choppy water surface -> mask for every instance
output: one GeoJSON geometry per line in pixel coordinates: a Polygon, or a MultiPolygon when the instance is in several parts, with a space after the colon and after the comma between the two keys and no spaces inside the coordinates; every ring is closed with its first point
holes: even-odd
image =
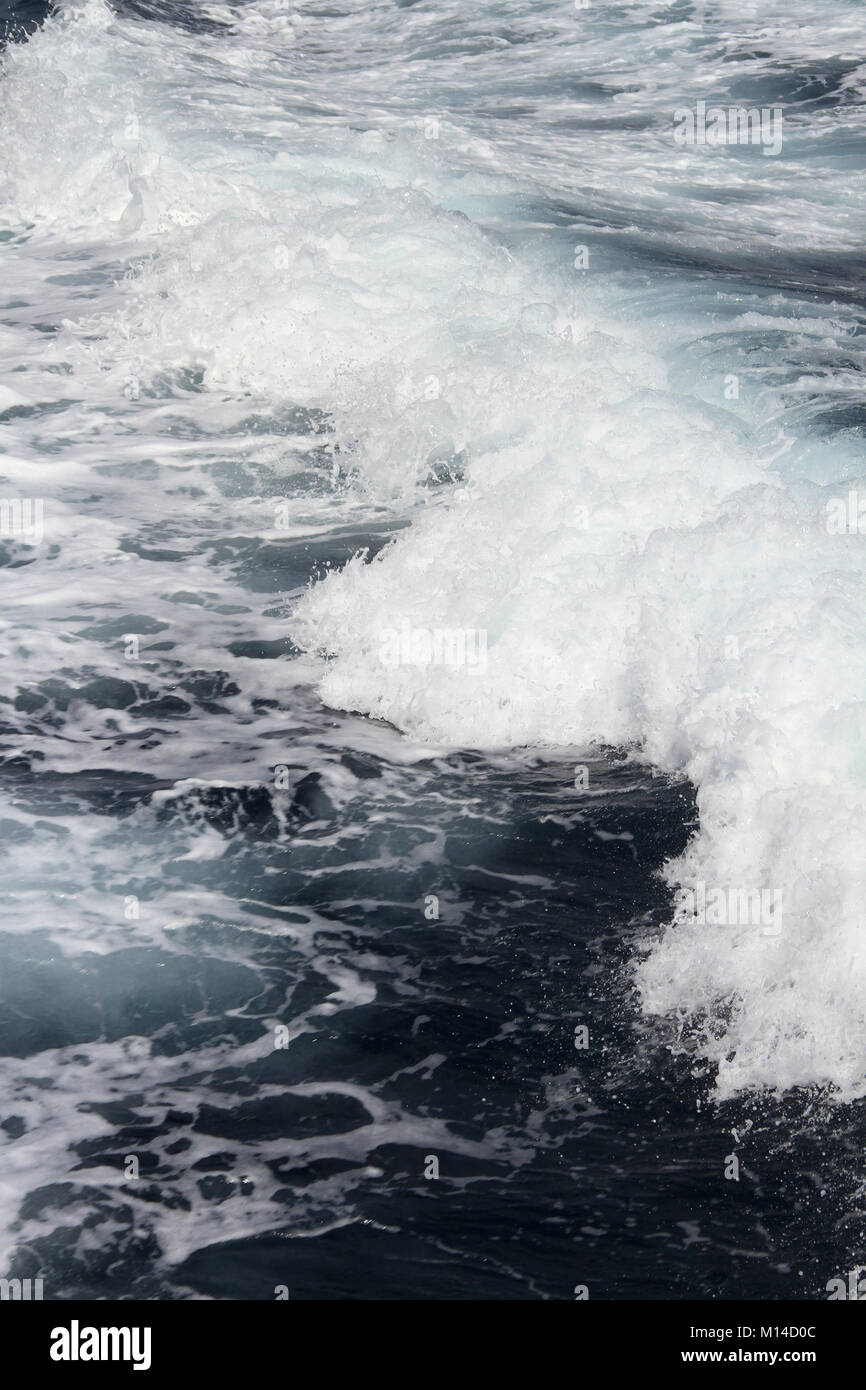
{"type": "Polygon", "coordinates": [[[592,1298],[814,1298],[864,1258],[861,1207],[866,1086],[863,533],[827,528],[828,504],[863,495],[863,106],[862,7],[642,0],[578,8],[562,0],[84,4],[14,5],[0,85],[0,484],[3,920],[0,929],[0,1265],[60,1298],[364,1298],[592,1298]],[[781,108],[783,146],[682,147],[672,139],[673,112],[701,100],[781,108]],[[382,632],[484,632],[484,666],[382,661],[382,632]],[[782,930],[689,918],[697,884],[781,894],[782,930]]]}

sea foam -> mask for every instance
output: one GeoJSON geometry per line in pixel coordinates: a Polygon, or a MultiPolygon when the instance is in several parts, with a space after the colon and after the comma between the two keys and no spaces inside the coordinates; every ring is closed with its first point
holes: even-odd
{"type": "MultiPolygon", "coordinates": [[[[568,95],[560,16],[539,31],[512,5],[510,38],[537,66],[525,94],[545,125],[506,124],[471,106],[472,72],[462,73],[456,93],[436,82],[436,44],[445,44],[448,6],[431,19],[401,9],[399,38],[391,8],[347,5],[324,32],[317,8],[212,7],[243,41],[222,51],[205,36],[171,35],[170,64],[140,61],[146,37],[90,0],[9,56],[2,97],[4,221],[66,246],[100,249],[129,271],[100,312],[67,324],[57,346],[83,388],[121,395],[130,379],[147,385],[168,369],[199,372],[201,418],[228,396],[284,401],[325,412],[340,473],[373,506],[412,524],[369,564],[361,555],[301,598],[290,633],[322,656],[318,687],[328,703],[388,720],[418,739],[479,747],[611,744],[696,785],[701,824],[684,855],[663,870],[675,895],[670,924],[633,965],[644,1010],[679,1017],[690,1047],[716,1066],[721,1097],[743,1088],[830,1084],[844,1097],[866,1094],[866,953],[862,925],[866,862],[864,535],[828,529],[827,503],[866,486],[849,465],[800,471],[782,389],[770,383],[761,408],[722,391],[727,372],[748,383],[745,336],[689,387],[669,348],[714,330],[690,303],[687,281],[660,314],[655,288],[626,291],[594,241],[587,266],[574,253],[589,237],[581,212],[620,234],[626,259],[694,247],[763,282],[771,249],[805,241],[813,258],[851,252],[850,222],[805,221],[804,164],[719,157],[712,166],[671,145],[669,123],[683,81],[672,58],[657,93],[617,88],[607,143],[593,129],[598,95],[568,95]],[[485,663],[384,661],[383,632],[484,632],[485,663]],[[695,919],[697,886],[781,895],[780,921],[695,919]],[[379,61],[397,83],[399,114],[379,97],[382,78],[353,49],[362,21],[380,35],[379,61]],[[403,47],[424,37],[430,55],[414,89],[402,85],[403,47]],[[258,93],[255,105],[224,97],[229,67],[258,93]],[[778,429],[756,427],[776,412],[778,429]]],[[[745,335],[783,320],[795,336],[839,351],[831,305],[815,325],[777,294],[759,301],[745,335]]],[[[592,14],[581,18],[612,84],[616,57],[616,25],[592,14]]],[[[502,102],[515,97],[496,58],[468,45],[502,102]]],[[[795,141],[824,139],[828,116],[793,123],[795,141]]],[[[825,171],[820,196],[848,198],[844,154],[836,185],[825,171]]],[[[813,57],[821,37],[809,28],[803,45],[813,57]]],[[[703,41],[689,25],[670,42],[703,41]]]]}

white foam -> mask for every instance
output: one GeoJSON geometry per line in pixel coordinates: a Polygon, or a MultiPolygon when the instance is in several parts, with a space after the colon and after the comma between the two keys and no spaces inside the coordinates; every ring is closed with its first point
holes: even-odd
{"type": "MultiPolygon", "coordinates": [[[[76,386],[88,399],[121,402],[124,383],[194,367],[206,388],[190,415],[243,392],[329,411],[340,462],[372,499],[414,507],[412,527],[369,566],[357,560],[316,587],[300,605],[292,631],[331,654],[318,683],[328,703],[388,718],[417,738],[472,745],[621,743],[666,771],[685,773],[697,784],[702,828],[686,854],[666,871],[672,884],[781,890],[783,931],[674,921],[636,968],[645,1009],[693,1016],[727,1003],[727,1020],[704,1029],[697,1046],[718,1066],[720,1095],[742,1087],[833,1083],[844,1096],[866,1094],[866,951],[862,945],[864,766],[863,536],[827,534],[824,503],[840,491],[824,458],[825,491],[790,467],[791,433],[749,437],[750,407],[726,407],[719,370],[709,406],[671,377],[664,350],[691,317],[688,299],[639,326],[593,244],[593,275],[574,270],[573,245],[598,220],[618,235],[634,219],[634,246],[767,265],[770,251],[843,257],[858,248],[862,193],[845,170],[860,115],[793,110],[790,131],[804,152],[838,138],[838,161],[757,160],[676,150],[668,137],[698,46],[716,81],[755,73],[759,44],[783,61],[829,59],[854,41],[847,9],[793,31],[777,7],[712,6],[710,49],[692,24],[651,27],[654,87],[622,67],[616,16],[592,12],[529,22],[519,5],[502,7],[531,79],[516,85],[485,36],[490,14],[465,41],[465,64],[435,65],[456,9],[445,3],[432,14],[358,3],[329,18],[307,5],[285,18],[267,4],[212,9],[233,22],[236,44],[132,25],[90,0],[11,55],[0,98],[5,221],[35,224],[32,249],[96,248],[138,268],[45,350],[71,362],[76,386]],[[382,629],[485,631],[485,667],[389,665],[381,660],[382,629]],[[606,136],[599,135],[597,99],[568,88],[575,22],[580,22],[603,82],[620,84],[606,136]],[[497,105],[526,100],[531,118],[509,124],[475,98],[481,90],[497,105]],[[418,485],[460,474],[458,488],[418,493],[418,485]],[[428,56],[407,68],[404,46],[418,42],[428,56]],[[254,90],[254,100],[230,85],[232,72],[254,90]]],[[[778,297],[758,322],[788,317],[778,297]]],[[[837,343],[835,308],[824,319],[828,343],[837,343]]]]}

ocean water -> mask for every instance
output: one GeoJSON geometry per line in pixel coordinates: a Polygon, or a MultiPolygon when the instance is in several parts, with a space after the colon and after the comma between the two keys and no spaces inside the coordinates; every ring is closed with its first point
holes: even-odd
{"type": "Polygon", "coordinates": [[[248,0],[83,0],[46,6],[7,4],[0,76],[0,854],[0,1271],[44,1279],[46,1298],[574,1298],[825,1298],[828,1281],[864,1263],[866,1044],[866,753],[865,60],[862,4],[767,0],[248,0]],[[699,105],[764,111],[758,142],[681,143],[676,131],[699,105]]]}

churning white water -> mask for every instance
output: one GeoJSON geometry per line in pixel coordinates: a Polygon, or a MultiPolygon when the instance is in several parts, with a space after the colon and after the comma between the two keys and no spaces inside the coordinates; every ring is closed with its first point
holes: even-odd
{"type": "MultiPolygon", "coordinates": [[[[195,372],[203,390],[183,404],[204,431],[224,427],[248,398],[326,411],[353,484],[379,505],[410,507],[412,525],[369,565],[360,557],[312,588],[287,630],[331,656],[318,680],[329,704],[382,716],[420,738],[470,746],[623,744],[664,771],[687,773],[699,790],[700,832],[666,874],[685,890],[700,882],[782,893],[782,929],[680,916],[636,967],[646,1010],[697,1013],[732,1000],[729,1019],[702,1044],[719,1066],[720,1089],[833,1082],[848,1096],[866,1091],[864,552],[862,530],[828,525],[828,503],[864,489],[859,428],[826,429],[826,414],[856,399],[862,364],[862,313],[854,291],[862,264],[862,83],[855,5],[792,17],[789,5],[658,5],[483,4],[457,22],[460,5],[210,5],[207,12],[231,37],[142,26],[91,0],[63,8],[27,45],[9,49],[0,103],[3,223],[16,235],[4,254],[8,293],[63,307],[62,331],[48,339],[4,325],[5,478],[21,492],[38,450],[24,407],[81,398],[62,469],[81,480],[100,428],[130,438],[138,455],[155,411],[141,400],[163,377],[195,372]],[[671,113],[735,81],[758,105],[767,71],[828,68],[828,100],[792,85],[782,148],[677,146],[671,113]],[[399,627],[485,630],[487,667],[382,663],[381,633],[399,627]],[[66,263],[85,247],[101,283],[63,294],[66,263]],[[817,264],[840,267],[836,283],[821,284],[817,264]]],[[[99,562],[111,521],[56,508],[48,537],[99,562]]]]}
{"type": "MultiPolygon", "coordinates": [[[[669,922],[639,942],[631,967],[644,1014],[668,1017],[668,1038],[716,1068],[716,1094],[819,1085],[848,1100],[866,1094],[866,472],[863,465],[864,95],[861,6],[760,0],[613,0],[584,7],[565,0],[354,0],[205,4],[195,25],[161,23],[158,10],[65,2],[28,41],[7,47],[0,76],[0,470],[5,571],[1,634],[7,760],[33,755],[41,771],[80,777],[99,767],[155,779],[169,799],[184,749],[182,794],[248,780],[252,756],[237,731],[252,728],[277,749],[276,707],[289,690],[315,689],[328,708],[387,720],[408,738],[369,726],[397,762],[451,749],[566,751],[608,746],[696,787],[699,822],[685,851],[663,869],[674,896],[669,922]],[[782,142],[683,143],[675,114],[704,103],[775,111],[782,142]],[[242,592],[236,569],[260,547],[334,534],[328,573],[273,568],[242,592]],[[147,645],[155,737],[128,708],[129,636],[147,645]],[[164,729],[218,652],[224,685],[207,691],[211,722],[164,729]],[[294,655],[294,662],[251,659],[255,642],[294,655]],[[371,559],[369,536],[394,534],[371,559]]],[[[95,817],[66,819],[62,883],[46,879],[45,850],[18,849],[12,933],[37,929],[65,892],[79,905],[63,950],[108,950],[104,904],[133,869],[95,817]],[[78,881],[89,855],[103,867],[78,881]]],[[[203,829],[176,851],[195,863],[224,853],[216,831],[203,829]]],[[[161,943],[179,898],[157,922],[129,925],[138,945],[161,943]]],[[[325,774],[334,805],[352,779],[325,774]]]]}

